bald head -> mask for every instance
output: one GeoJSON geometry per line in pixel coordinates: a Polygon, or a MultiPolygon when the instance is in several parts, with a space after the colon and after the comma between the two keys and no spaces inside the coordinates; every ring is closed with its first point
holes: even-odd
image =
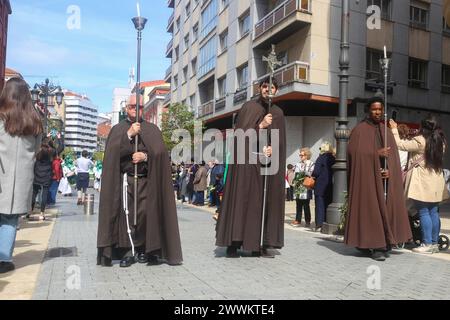
{"type": "MultiPolygon", "coordinates": [[[[136,95],[134,94],[132,95],[131,95],[127,102],[127,107],[128,105],[135,106],[136,106],[136,100],[137,102],[136,95]]],[[[140,106],[143,106],[143,97],[144,96],[140,95],[140,106]]]]}

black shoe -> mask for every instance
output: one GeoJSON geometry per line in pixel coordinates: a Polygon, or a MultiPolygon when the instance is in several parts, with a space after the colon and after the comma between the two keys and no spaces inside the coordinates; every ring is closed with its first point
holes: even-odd
{"type": "Polygon", "coordinates": [[[158,265],[159,261],[158,260],[158,256],[154,255],[149,255],[148,257],[148,261],[147,265],[149,266],[154,265],[158,265]]]}
{"type": "Polygon", "coordinates": [[[123,268],[127,268],[131,266],[136,263],[136,259],[133,257],[127,257],[123,259],[122,259],[120,263],[120,267],[123,268]]]}
{"type": "Polygon", "coordinates": [[[275,255],[270,250],[270,249],[263,248],[261,251],[261,257],[264,258],[275,258],[275,255]]]}
{"type": "Polygon", "coordinates": [[[384,252],[378,251],[373,251],[371,255],[371,257],[373,260],[380,261],[385,261],[386,259],[385,254],[384,256],[384,252]]]}
{"type": "Polygon", "coordinates": [[[233,246],[229,246],[227,249],[226,253],[226,257],[229,258],[239,258],[239,256],[237,252],[237,247],[233,246]]]}
{"type": "Polygon", "coordinates": [[[138,254],[137,259],[138,263],[143,264],[149,263],[148,262],[148,255],[145,253],[140,253],[142,254],[138,254]]]}
{"type": "Polygon", "coordinates": [[[0,274],[9,272],[14,270],[15,269],[15,265],[11,262],[0,262],[0,274]]]}

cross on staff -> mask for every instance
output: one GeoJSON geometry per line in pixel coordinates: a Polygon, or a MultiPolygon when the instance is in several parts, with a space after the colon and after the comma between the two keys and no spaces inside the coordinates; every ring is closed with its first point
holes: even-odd
{"type": "MultiPolygon", "coordinates": [[[[272,49],[270,53],[267,57],[262,57],[263,62],[267,62],[268,66],[270,70],[269,83],[269,102],[267,111],[267,115],[271,113],[272,100],[273,96],[273,89],[272,91],[274,72],[276,67],[282,65],[281,61],[277,60],[276,49],[275,45],[272,44],[272,49]]],[[[265,218],[267,198],[267,194],[268,180],[267,175],[268,165],[265,166],[264,183],[263,206],[262,210],[261,231],[261,236],[260,240],[261,250],[264,250],[264,232],[265,218]]],[[[270,133],[268,139],[270,146],[270,133]]]]}

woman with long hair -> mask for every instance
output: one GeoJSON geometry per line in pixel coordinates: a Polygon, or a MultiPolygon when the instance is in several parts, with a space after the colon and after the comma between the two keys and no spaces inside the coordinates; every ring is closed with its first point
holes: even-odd
{"type": "Polygon", "coordinates": [[[33,194],[32,199],[32,210],[34,210],[36,198],[39,194],[40,211],[40,215],[39,220],[46,220],[45,213],[45,209],[46,209],[49,191],[52,182],[53,172],[52,165],[54,153],[54,149],[44,140],[36,156],[36,162],[34,168],[33,194]]]}
{"type": "Polygon", "coordinates": [[[399,135],[398,126],[392,119],[390,125],[397,143],[399,150],[410,152],[410,160],[408,164],[408,172],[405,185],[406,198],[414,201],[414,204],[419,214],[422,237],[422,243],[420,247],[413,249],[413,252],[429,254],[439,252],[438,245],[438,240],[440,228],[440,221],[438,209],[440,203],[448,197],[445,187],[445,182],[443,172],[443,166],[444,156],[447,146],[447,140],[440,126],[433,116],[422,121],[419,135],[409,140],[402,140],[399,135]]]}
{"type": "Polygon", "coordinates": [[[10,272],[15,268],[12,259],[16,236],[16,231],[20,216],[28,213],[31,208],[31,201],[34,172],[35,155],[39,147],[43,130],[41,120],[33,105],[27,83],[19,78],[13,78],[6,82],[0,100],[0,273],[10,272]]]}

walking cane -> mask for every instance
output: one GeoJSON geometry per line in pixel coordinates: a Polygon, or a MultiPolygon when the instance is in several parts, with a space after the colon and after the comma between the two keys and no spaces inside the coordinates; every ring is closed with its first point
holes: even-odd
{"type": "MultiPolygon", "coordinates": [[[[386,46],[384,46],[384,59],[380,59],[380,63],[384,74],[384,111],[385,109],[384,117],[385,121],[384,122],[384,145],[385,151],[388,146],[387,141],[388,137],[387,136],[388,108],[387,98],[388,94],[388,74],[390,66],[390,59],[388,59],[386,50],[386,46]]],[[[388,187],[388,179],[384,179],[384,191],[385,201],[387,201],[388,187]]],[[[386,157],[384,160],[384,171],[386,172],[388,169],[388,160],[386,157]]]]}
{"type": "MultiPolygon", "coordinates": [[[[272,50],[268,57],[262,57],[263,61],[267,63],[270,70],[269,85],[269,102],[267,112],[267,114],[270,114],[272,105],[273,92],[272,89],[274,72],[274,68],[281,65],[281,62],[277,60],[276,52],[275,49],[275,45],[272,45],[272,50]]],[[[261,225],[261,235],[260,242],[261,250],[263,250],[264,244],[264,234],[265,220],[267,200],[268,177],[268,165],[265,166],[264,181],[263,204],[262,212],[261,225]]],[[[271,146],[271,135],[269,131],[268,136],[268,145],[271,146]]]]}

